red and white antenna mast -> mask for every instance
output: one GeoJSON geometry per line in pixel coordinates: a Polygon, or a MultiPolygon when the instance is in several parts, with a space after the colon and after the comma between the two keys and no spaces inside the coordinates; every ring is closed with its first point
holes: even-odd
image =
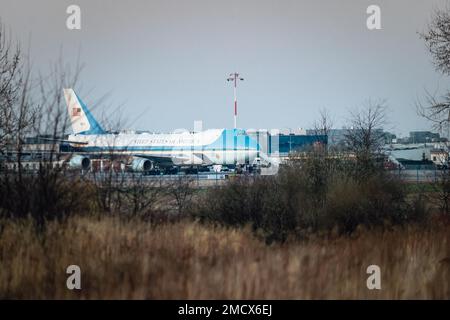
{"type": "Polygon", "coordinates": [[[237,84],[238,80],[243,82],[244,78],[240,77],[239,73],[236,73],[236,72],[229,75],[229,78],[227,78],[227,81],[233,81],[234,85],[234,127],[236,130],[237,126],[237,84]]]}

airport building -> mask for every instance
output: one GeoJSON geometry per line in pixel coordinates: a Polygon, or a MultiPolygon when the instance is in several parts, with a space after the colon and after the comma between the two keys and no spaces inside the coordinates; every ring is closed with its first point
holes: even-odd
{"type": "Polygon", "coordinates": [[[289,154],[294,152],[305,151],[316,145],[328,145],[328,138],[326,135],[308,134],[305,130],[297,129],[272,129],[270,130],[264,129],[258,130],[246,130],[246,133],[256,141],[260,145],[261,151],[272,157],[286,158],[289,154]]]}

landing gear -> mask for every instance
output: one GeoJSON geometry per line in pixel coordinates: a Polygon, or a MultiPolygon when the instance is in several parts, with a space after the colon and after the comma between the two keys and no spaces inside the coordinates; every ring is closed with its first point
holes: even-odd
{"type": "Polygon", "coordinates": [[[246,164],[244,165],[237,165],[235,169],[236,174],[260,174],[261,172],[261,170],[260,165],[256,164],[246,164]]]}
{"type": "Polygon", "coordinates": [[[254,164],[248,167],[248,172],[251,174],[261,174],[261,169],[259,165],[254,164]]]}
{"type": "Polygon", "coordinates": [[[143,175],[149,175],[153,176],[157,175],[161,175],[161,170],[160,170],[156,168],[153,168],[149,170],[144,172],[143,175]]]}
{"type": "Polygon", "coordinates": [[[179,173],[179,168],[177,167],[168,167],[164,169],[164,174],[167,175],[175,175],[179,173]]]}
{"type": "Polygon", "coordinates": [[[198,174],[199,171],[197,167],[190,167],[185,169],[185,174],[187,175],[198,174]]]}

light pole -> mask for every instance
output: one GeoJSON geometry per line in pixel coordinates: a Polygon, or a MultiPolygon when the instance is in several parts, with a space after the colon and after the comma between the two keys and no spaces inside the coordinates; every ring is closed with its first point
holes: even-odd
{"type": "Polygon", "coordinates": [[[229,75],[229,78],[227,78],[227,81],[233,81],[234,83],[234,127],[236,130],[237,126],[237,82],[238,80],[242,81],[245,79],[241,77],[238,75],[240,74],[235,72],[229,75]]]}

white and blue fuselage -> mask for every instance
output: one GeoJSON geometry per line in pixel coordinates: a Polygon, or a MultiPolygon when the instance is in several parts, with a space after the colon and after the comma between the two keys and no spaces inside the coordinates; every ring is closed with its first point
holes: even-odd
{"type": "Polygon", "coordinates": [[[144,132],[140,133],[123,132],[119,133],[109,133],[103,130],[85,105],[72,89],[65,89],[64,92],[74,133],[68,136],[68,141],[73,151],[77,153],[82,153],[91,157],[103,157],[112,155],[131,156],[140,159],[146,159],[154,163],[162,165],[235,165],[254,164],[261,156],[266,159],[268,158],[260,152],[259,144],[241,129],[212,129],[194,133],[186,132],[164,134],[144,132]]]}
{"type": "Polygon", "coordinates": [[[259,157],[259,146],[244,130],[234,129],[212,129],[196,133],[185,132],[166,134],[146,133],[122,133],[112,134],[108,133],[96,134],[77,134],[69,135],[69,142],[72,141],[71,146],[75,152],[80,152],[92,155],[125,155],[146,158],[158,163],[171,162],[175,165],[222,165],[253,164],[259,157]]]}

